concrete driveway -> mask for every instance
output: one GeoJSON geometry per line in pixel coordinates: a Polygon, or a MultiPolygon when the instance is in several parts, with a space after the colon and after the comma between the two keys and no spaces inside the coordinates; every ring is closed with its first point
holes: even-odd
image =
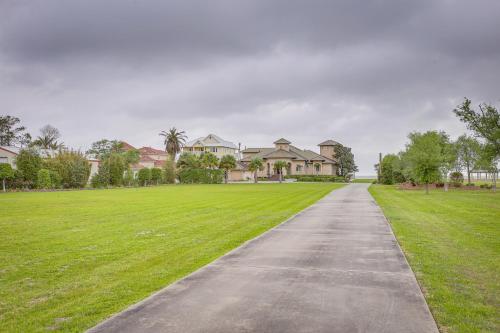
{"type": "Polygon", "coordinates": [[[293,218],[150,297],[96,326],[90,332],[328,332],[375,332],[438,333],[437,328],[419,287],[380,209],[367,190],[368,184],[351,184],[341,189],[334,191],[293,218]]]}

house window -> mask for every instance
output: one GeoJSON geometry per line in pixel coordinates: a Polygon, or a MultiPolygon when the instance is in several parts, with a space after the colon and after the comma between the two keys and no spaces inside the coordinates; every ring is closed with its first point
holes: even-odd
{"type": "Polygon", "coordinates": [[[217,147],[212,147],[210,148],[211,152],[215,153],[216,151],[217,153],[217,147]]]}
{"type": "Polygon", "coordinates": [[[302,172],[303,168],[303,166],[301,165],[296,165],[296,172],[302,172]]]}
{"type": "Polygon", "coordinates": [[[316,172],[319,172],[321,167],[319,164],[316,164],[315,167],[316,172]]]}
{"type": "Polygon", "coordinates": [[[0,157],[0,163],[8,163],[8,158],[6,157],[0,157]]]}

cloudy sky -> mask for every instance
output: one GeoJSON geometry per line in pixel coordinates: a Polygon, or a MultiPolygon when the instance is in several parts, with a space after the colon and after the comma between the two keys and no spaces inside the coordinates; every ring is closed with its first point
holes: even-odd
{"type": "Polygon", "coordinates": [[[466,130],[451,111],[466,95],[476,103],[482,101],[500,105],[500,0],[474,0],[392,0],[296,1],[292,0],[212,1],[84,0],[0,0],[0,113],[18,116],[34,135],[48,122],[61,130],[65,144],[85,150],[92,142],[102,138],[121,139],[138,146],[149,145],[162,147],[158,132],[173,126],[185,130],[190,138],[213,133],[243,146],[271,146],[275,138],[284,137],[300,147],[317,149],[316,144],[327,139],[333,139],[353,148],[361,174],[372,174],[378,152],[395,152],[402,148],[410,130],[444,129],[454,137],[466,130]]]}

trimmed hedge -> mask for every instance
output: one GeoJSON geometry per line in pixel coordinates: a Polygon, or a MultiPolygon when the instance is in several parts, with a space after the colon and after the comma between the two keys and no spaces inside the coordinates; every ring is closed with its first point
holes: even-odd
{"type": "Polygon", "coordinates": [[[215,184],[222,183],[224,179],[224,170],[216,169],[184,169],[179,172],[178,177],[180,182],[190,184],[194,183],[207,184],[215,184]]]}
{"type": "Polygon", "coordinates": [[[296,179],[297,181],[306,182],[346,182],[345,178],[340,176],[320,175],[288,175],[290,176],[285,176],[286,179],[296,179]]]}

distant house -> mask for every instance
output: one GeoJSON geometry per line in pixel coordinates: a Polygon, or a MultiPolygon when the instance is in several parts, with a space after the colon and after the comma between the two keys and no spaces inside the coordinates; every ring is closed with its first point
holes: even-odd
{"type": "Polygon", "coordinates": [[[205,137],[201,137],[191,141],[187,142],[182,148],[182,152],[186,152],[199,155],[205,152],[210,152],[216,155],[219,159],[225,155],[231,155],[238,159],[239,159],[238,152],[238,147],[234,143],[225,140],[214,134],[210,134],[205,137]]]}
{"type": "Polygon", "coordinates": [[[16,147],[6,146],[0,146],[0,163],[6,163],[10,164],[12,168],[16,169],[16,163],[15,161],[20,149],[16,147]]]}
{"type": "MultiPolygon", "coordinates": [[[[21,149],[16,147],[12,147],[0,146],[0,163],[9,163],[12,167],[12,168],[16,169],[16,159],[21,149]]],[[[58,150],[46,149],[42,149],[38,148],[37,150],[42,158],[48,158],[55,157],[59,152],[58,150]]],[[[91,177],[98,172],[99,160],[95,159],[87,159],[91,167],[89,179],[90,182],[91,177]]]]}
{"type": "Polygon", "coordinates": [[[257,157],[262,159],[264,163],[264,170],[258,172],[258,177],[270,177],[277,176],[279,172],[274,170],[274,163],[279,160],[287,162],[287,166],[283,171],[283,175],[336,175],[337,168],[334,153],[334,147],[340,143],[330,140],[325,141],[319,144],[320,150],[319,154],[310,150],[302,149],[295,147],[287,140],[282,138],[274,142],[274,147],[270,148],[248,148],[242,151],[243,157],[240,162],[246,167],[251,160],[257,157]]]}
{"type": "Polygon", "coordinates": [[[136,149],[140,152],[140,157],[139,162],[131,166],[132,171],[137,171],[143,168],[162,168],[168,156],[167,152],[157,149],[150,147],[142,147],[138,149],[131,145],[125,142],[122,142],[122,149],[127,150],[136,149]]]}

